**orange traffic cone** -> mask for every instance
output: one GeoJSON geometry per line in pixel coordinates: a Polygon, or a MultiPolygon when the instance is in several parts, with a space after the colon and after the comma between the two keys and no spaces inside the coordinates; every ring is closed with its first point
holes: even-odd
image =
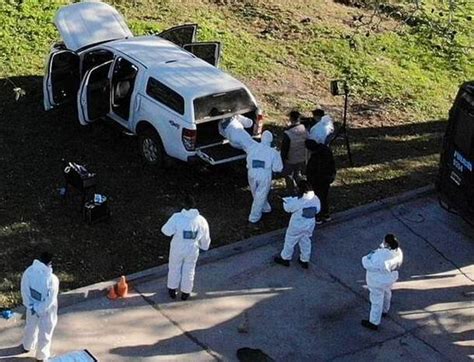
{"type": "Polygon", "coordinates": [[[125,276],[121,276],[119,282],[110,289],[107,296],[110,299],[114,300],[118,298],[122,298],[127,296],[128,294],[128,284],[127,284],[125,276]]]}
{"type": "Polygon", "coordinates": [[[120,297],[122,298],[127,296],[128,294],[128,285],[125,276],[121,276],[119,283],[117,285],[117,289],[116,294],[120,297]]]}
{"type": "Polygon", "coordinates": [[[118,298],[118,297],[115,291],[116,287],[116,285],[112,286],[109,290],[109,291],[107,295],[108,298],[114,300],[118,298]]]}

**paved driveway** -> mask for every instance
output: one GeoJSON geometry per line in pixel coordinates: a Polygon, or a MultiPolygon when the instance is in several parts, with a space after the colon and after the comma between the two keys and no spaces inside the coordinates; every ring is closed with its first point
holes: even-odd
{"type": "MultiPolygon", "coordinates": [[[[127,361],[184,360],[188,361],[237,360],[236,351],[243,347],[258,348],[276,361],[371,360],[389,361],[412,360],[423,361],[474,360],[474,230],[457,217],[447,213],[439,207],[433,195],[398,203],[389,203],[376,210],[370,207],[339,215],[339,220],[316,230],[310,270],[302,270],[296,261],[289,269],[272,263],[272,256],[281,249],[282,233],[275,233],[257,248],[250,248],[253,244],[245,241],[234,245],[234,255],[198,266],[194,297],[186,302],[170,302],[166,292],[166,279],[161,277],[137,285],[129,298],[114,303],[104,298],[96,298],[62,308],[53,348],[57,355],[85,347],[102,361],[127,361]],[[395,233],[401,241],[405,256],[405,262],[400,272],[400,280],[395,286],[392,309],[377,333],[360,327],[360,320],[369,316],[368,294],[364,284],[365,274],[360,262],[361,257],[377,246],[387,232],[395,233]]],[[[20,339],[22,322],[0,323],[0,355],[7,355],[20,339]]],[[[202,259],[212,260],[212,249],[202,259]]],[[[29,360],[22,356],[7,359],[12,360],[29,360]]]]}

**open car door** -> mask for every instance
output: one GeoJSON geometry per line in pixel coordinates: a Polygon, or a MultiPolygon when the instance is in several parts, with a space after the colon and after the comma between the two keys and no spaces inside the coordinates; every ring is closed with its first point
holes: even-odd
{"type": "Polygon", "coordinates": [[[49,110],[59,105],[76,97],[79,86],[80,79],[79,68],[79,56],[75,53],[69,50],[55,48],[50,54],[46,67],[45,74],[43,81],[43,92],[44,106],[45,110],[49,110]]]}
{"type": "Polygon", "coordinates": [[[220,60],[221,52],[221,44],[218,42],[197,42],[184,45],[183,48],[196,56],[201,59],[216,67],[218,66],[220,60]]]}
{"type": "Polygon", "coordinates": [[[166,30],[157,35],[158,36],[175,44],[181,47],[183,47],[185,44],[194,43],[195,41],[197,29],[197,24],[185,24],[183,25],[177,26],[166,30]]]}
{"type": "Polygon", "coordinates": [[[110,93],[111,89],[109,76],[111,66],[113,62],[112,60],[93,68],[87,72],[81,84],[78,95],[78,118],[81,125],[86,125],[106,116],[110,111],[110,93]]]}

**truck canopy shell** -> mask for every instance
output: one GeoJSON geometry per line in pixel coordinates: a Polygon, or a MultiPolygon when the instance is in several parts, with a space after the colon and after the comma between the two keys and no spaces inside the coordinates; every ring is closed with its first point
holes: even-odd
{"type": "Polygon", "coordinates": [[[56,26],[66,47],[72,51],[76,51],[92,45],[112,40],[134,37],[121,15],[110,5],[100,2],[81,2],[69,5],[59,9],[54,20],[56,26]]]}

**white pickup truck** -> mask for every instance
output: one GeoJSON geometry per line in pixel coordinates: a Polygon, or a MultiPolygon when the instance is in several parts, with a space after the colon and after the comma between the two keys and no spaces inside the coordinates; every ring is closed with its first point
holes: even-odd
{"type": "Polygon", "coordinates": [[[108,118],[139,137],[139,150],[149,164],[161,166],[165,155],[185,161],[202,160],[211,164],[220,164],[245,158],[244,152],[231,146],[218,132],[218,121],[231,116],[241,114],[253,120],[255,125],[248,131],[255,137],[259,137],[262,130],[262,114],[254,97],[245,85],[217,67],[220,56],[220,42],[195,42],[197,24],[188,24],[172,28],[157,35],[134,37],[123,18],[113,7],[101,2],[82,2],[62,7],[57,13],[54,22],[63,41],[54,45],[48,57],[43,84],[44,108],[49,110],[71,100],[77,100],[79,122],[84,126],[102,118],[108,118]]]}

